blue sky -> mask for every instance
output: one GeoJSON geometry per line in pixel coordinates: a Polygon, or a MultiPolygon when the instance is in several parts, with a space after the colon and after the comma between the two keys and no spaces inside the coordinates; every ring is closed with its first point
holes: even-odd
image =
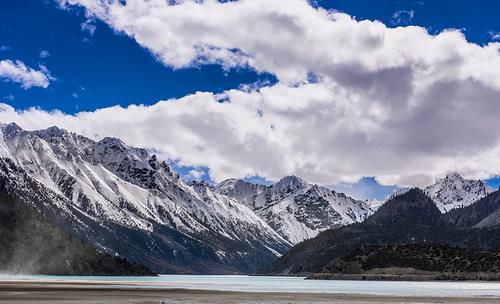
{"type": "Polygon", "coordinates": [[[219,92],[225,89],[236,88],[243,83],[252,83],[258,81],[273,81],[272,75],[260,75],[248,69],[244,70],[236,69],[225,71],[219,66],[214,65],[175,70],[165,66],[130,38],[116,33],[108,26],[95,19],[95,30],[92,34],[82,29],[82,24],[86,21],[84,9],[74,8],[69,11],[60,9],[55,1],[34,1],[1,1],[0,6],[0,19],[2,23],[0,31],[0,44],[8,49],[0,52],[0,58],[20,59],[30,66],[45,65],[56,79],[48,89],[36,88],[25,90],[12,83],[0,83],[1,97],[12,95],[14,99],[9,103],[17,108],[25,108],[35,106],[50,110],[58,109],[68,113],[92,110],[113,105],[152,104],[159,100],[179,97],[198,91],[208,91],[219,92]],[[43,58],[39,57],[42,51],[47,51],[50,56],[43,58]]]}
{"type": "MultiPolygon", "coordinates": [[[[50,72],[51,81],[47,88],[39,87],[24,88],[12,81],[0,81],[0,100],[18,110],[34,107],[47,111],[59,110],[68,114],[120,105],[125,107],[132,104],[152,105],[161,100],[179,98],[199,91],[217,93],[230,89],[237,89],[246,84],[264,85],[271,86],[279,82],[273,72],[259,72],[248,66],[225,68],[218,64],[196,64],[181,68],[175,68],[166,64],[130,36],[116,30],[96,17],[89,17],[81,6],[71,6],[63,10],[55,1],[20,1],[8,0],[0,2],[0,59],[20,60],[30,67],[38,69],[42,66],[50,72]]],[[[380,20],[389,27],[413,25],[424,27],[433,35],[450,28],[461,29],[469,42],[485,45],[500,37],[499,1],[414,1],[380,0],[376,1],[344,0],[321,1],[314,1],[315,6],[342,11],[358,19],[380,20]]],[[[379,186],[374,177],[366,177],[354,184],[338,184],[336,189],[343,190],[359,198],[373,197],[381,200],[394,191],[395,186],[379,186]]],[[[174,167],[186,176],[209,179],[209,167],[198,164],[191,165],[174,158],[174,167]]],[[[260,172],[253,172],[251,181],[266,182],[264,178],[255,177],[260,172]]],[[[496,188],[500,182],[497,177],[487,182],[496,188]]]]}
{"type": "MultiPolygon", "coordinates": [[[[84,10],[76,7],[68,11],[60,9],[55,1],[20,1],[8,0],[0,2],[0,42],[7,50],[0,51],[0,58],[19,59],[31,66],[45,65],[56,79],[49,89],[35,88],[27,91],[12,83],[0,83],[1,97],[14,96],[10,104],[17,108],[38,107],[49,110],[58,109],[68,113],[92,110],[112,105],[152,104],[162,99],[177,98],[198,91],[220,92],[244,84],[260,81],[273,82],[275,78],[269,74],[259,74],[248,68],[225,70],[218,65],[207,65],[191,68],[175,70],[161,63],[129,37],[119,34],[97,19],[91,23],[96,26],[93,34],[83,30],[81,24],[86,21],[84,10]],[[49,56],[45,58],[40,57],[41,51],[47,51],[49,56]]],[[[390,26],[405,25],[420,25],[435,33],[448,28],[462,29],[469,41],[482,44],[492,41],[491,32],[500,32],[499,5],[497,1],[454,1],[452,6],[449,1],[419,1],[377,0],[373,1],[347,0],[325,0],[315,2],[320,6],[349,13],[359,19],[379,20],[390,26]],[[406,16],[401,24],[395,23],[394,13],[401,12],[414,12],[412,18],[406,16]]]]}

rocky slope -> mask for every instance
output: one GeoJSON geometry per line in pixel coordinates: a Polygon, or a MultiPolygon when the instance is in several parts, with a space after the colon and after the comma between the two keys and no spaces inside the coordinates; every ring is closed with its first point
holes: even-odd
{"type": "Polygon", "coordinates": [[[14,124],[0,126],[0,155],[4,163],[3,173],[16,181],[13,187],[23,188],[25,198],[34,197],[31,202],[38,208],[45,208],[53,211],[64,225],[79,237],[109,253],[124,256],[134,261],[141,261],[158,272],[223,273],[252,272],[257,266],[285,252],[290,244],[246,206],[229,197],[215,193],[206,185],[187,185],[164,163],[143,149],[133,148],[114,138],[106,138],[98,142],[55,127],[38,131],[26,131],[14,124]],[[40,195],[48,199],[39,200],[40,195]]]}
{"type": "Polygon", "coordinates": [[[232,179],[222,182],[215,187],[215,192],[221,194],[232,197],[241,202],[250,208],[285,239],[294,244],[316,236],[322,231],[362,221],[374,212],[366,202],[357,201],[345,195],[317,185],[312,185],[297,176],[287,176],[273,185],[268,186],[252,184],[242,180],[232,179]]]}

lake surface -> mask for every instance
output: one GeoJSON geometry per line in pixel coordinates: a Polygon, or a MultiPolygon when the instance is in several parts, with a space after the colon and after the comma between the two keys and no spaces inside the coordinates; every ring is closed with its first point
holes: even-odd
{"type": "Polygon", "coordinates": [[[157,277],[118,277],[108,276],[104,277],[94,276],[52,276],[38,275],[20,276],[0,275],[0,281],[24,281],[69,282],[90,284],[94,287],[106,288],[106,286],[130,288],[194,289],[224,291],[269,292],[302,293],[329,293],[396,296],[463,297],[500,297],[500,282],[449,282],[435,281],[430,282],[356,281],[338,280],[332,281],[305,280],[299,277],[238,276],[216,275],[210,276],[206,275],[164,275],[157,277]]]}

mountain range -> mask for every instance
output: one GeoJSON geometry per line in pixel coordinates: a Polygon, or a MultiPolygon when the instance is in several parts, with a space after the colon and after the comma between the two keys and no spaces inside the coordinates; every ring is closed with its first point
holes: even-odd
{"type": "MultiPolygon", "coordinates": [[[[373,222],[391,203],[357,200],[319,185],[311,184],[297,176],[286,176],[273,185],[260,185],[237,179],[228,179],[216,185],[210,185],[204,182],[184,182],[166,162],[144,149],[131,147],[118,139],[107,137],[97,141],[56,127],[35,131],[27,131],[12,123],[0,125],[0,175],[6,182],[0,194],[36,210],[59,229],[104,254],[142,263],[154,271],[164,273],[250,273],[286,254],[281,261],[306,243],[343,227],[355,227],[373,222]]],[[[447,226],[453,222],[481,226],[496,223],[493,215],[481,224],[453,211],[478,206],[475,202],[486,196],[491,197],[490,190],[480,181],[467,180],[456,174],[451,174],[424,189],[423,195],[441,217],[446,215],[447,226]]],[[[480,219],[485,209],[492,211],[493,207],[473,211],[480,219]]]]}
{"type": "Polygon", "coordinates": [[[442,213],[435,202],[421,189],[414,188],[390,199],[371,216],[363,222],[325,231],[315,238],[307,240],[294,247],[285,255],[276,261],[260,270],[261,273],[266,273],[292,275],[305,275],[313,273],[327,273],[332,270],[328,265],[335,264],[336,260],[367,246],[380,246],[413,244],[447,246],[468,249],[488,249],[497,250],[500,245],[499,232],[500,192],[496,191],[481,199],[468,207],[456,209],[447,213],[442,213]]]}

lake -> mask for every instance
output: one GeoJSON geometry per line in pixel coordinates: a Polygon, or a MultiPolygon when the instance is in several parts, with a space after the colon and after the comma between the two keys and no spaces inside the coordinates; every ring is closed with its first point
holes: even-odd
{"type": "Polygon", "coordinates": [[[371,281],[348,281],[344,280],[330,281],[305,280],[299,277],[240,276],[224,275],[163,275],[155,277],[71,276],[26,275],[20,276],[0,275],[0,281],[17,281],[78,282],[89,284],[95,283],[95,287],[105,288],[107,286],[131,288],[187,289],[226,291],[267,292],[300,293],[327,293],[395,296],[446,297],[500,297],[500,282],[451,282],[435,281],[429,282],[371,281]]]}

